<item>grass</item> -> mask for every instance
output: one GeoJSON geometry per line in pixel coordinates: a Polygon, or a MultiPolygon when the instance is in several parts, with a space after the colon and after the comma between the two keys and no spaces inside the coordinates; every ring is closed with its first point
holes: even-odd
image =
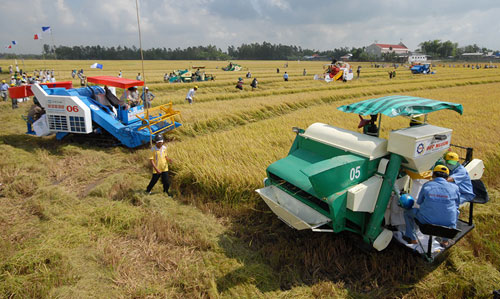
{"type": "MultiPolygon", "coordinates": [[[[403,297],[407,298],[472,297],[488,298],[500,286],[499,183],[500,137],[497,129],[499,120],[500,71],[439,67],[435,76],[415,76],[400,67],[396,79],[388,80],[387,69],[375,69],[364,63],[360,79],[345,83],[326,83],[311,80],[312,75],[321,72],[322,62],[290,62],[291,81],[285,83],[275,69],[286,63],[278,61],[239,61],[261,82],[257,91],[236,92],[234,85],[238,77],[244,77],[245,72],[224,72],[219,69],[227,62],[147,61],[145,66],[148,87],[157,95],[156,104],[172,101],[183,114],[183,127],[173,132],[168,145],[173,177],[173,198],[163,197],[157,185],[149,197],[142,193],[150,178],[147,149],[101,148],[88,144],[74,144],[56,141],[54,137],[37,138],[24,135],[25,125],[20,116],[29,108],[29,103],[20,103],[21,109],[11,111],[9,103],[0,103],[0,184],[0,297],[41,297],[228,298],[240,297],[285,298],[348,298],[403,297]],[[397,93],[462,103],[465,115],[444,111],[430,114],[430,123],[453,129],[453,143],[475,147],[475,156],[486,162],[485,181],[489,187],[491,202],[475,208],[476,229],[452,249],[443,262],[430,266],[393,243],[382,253],[366,253],[355,245],[361,241],[351,234],[336,235],[294,231],[282,223],[252,191],[262,186],[266,166],[287,154],[294,136],[291,126],[306,128],[314,122],[323,122],[349,129],[356,129],[357,116],[339,112],[335,107],[352,102],[397,93]],[[200,64],[208,66],[206,72],[216,74],[216,81],[200,82],[194,106],[184,103],[185,92],[194,84],[166,84],[162,82],[163,73],[200,64]],[[310,76],[301,76],[304,67],[310,76]]],[[[134,78],[140,70],[140,61],[105,61],[103,71],[89,70],[87,61],[45,61],[27,61],[25,69],[54,68],[58,79],[67,81],[73,68],[84,68],[87,75],[116,75],[121,68],[125,77],[134,78]]],[[[406,126],[408,121],[402,118],[388,119],[383,119],[382,135],[387,136],[389,129],[406,126]]],[[[10,65],[12,61],[0,61],[1,65],[10,65]]]]}

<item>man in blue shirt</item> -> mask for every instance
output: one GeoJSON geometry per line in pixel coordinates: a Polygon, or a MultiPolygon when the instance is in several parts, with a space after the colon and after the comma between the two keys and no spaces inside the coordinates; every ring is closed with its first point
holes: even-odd
{"type": "Polygon", "coordinates": [[[459,163],[459,157],[457,153],[453,152],[447,152],[444,158],[446,165],[450,170],[450,174],[446,181],[454,183],[459,187],[460,195],[460,204],[473,200],[475,196],[473,189],[472,183],[469,175],[467,171],[464,166],[459,163]]]}
{"type": "MultiPolygon", "coordinates": [[[[415,217],[421,223],[425,223],[455,228],[458,216],[458,210],[460,198],[459,189],[457,185],[446,181],[450,172],[447,167],[442,165],[438,165],[434,167],[432,180],[424,184],[418,196],[417,203],[421,208],[414,208],[405,211],[404,215],[406,226],[406,230],[403,239],[411,244],[417,244],[415,232],[415,217]]],[[[442,246],[447,246],[449,241],[443,240],[442,246]]]]}
{"type": "Polygon", "coordinates": [[[7,99],[9,85],[7,84],[5,80],[2,80],[2,84],[0,86],[0,94],[3,100],[4,101],[8,100],[7,99]]]}

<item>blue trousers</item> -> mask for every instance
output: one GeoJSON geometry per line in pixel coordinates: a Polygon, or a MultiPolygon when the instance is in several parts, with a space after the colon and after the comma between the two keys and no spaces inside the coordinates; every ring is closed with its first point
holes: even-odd
{"type": "MultiPolygon", "coordinates": [[[[415,208],[412,208],[412,209],[404,211],[404,216],[406,227],[405,233],[404,235],[412,240],[416,240],[415,228],[416,222],[415,224],[415,219],[416,217],[419,221],[419,222],[423,224],[428,222],[419,217],[419,209],[415,208]]],[[[443,238],[442,239],[443,241],[447,241],[449,239],[443,238]]]]}
{"type": "Polygon", "coordinates": [[[415,220],[414,220],[418,215],[418,209],[416,208],[412,208],[412,209],[404,211],[404,216],[406,227],[405,233],[404,235],[412,240],[416,240],[417,239],[415,233],[415,220]]]}

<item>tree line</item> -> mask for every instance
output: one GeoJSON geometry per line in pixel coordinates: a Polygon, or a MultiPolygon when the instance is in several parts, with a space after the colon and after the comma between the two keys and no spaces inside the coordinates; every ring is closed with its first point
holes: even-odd
{"type": "Polygon", "coordinates": [[[495,52],[492,50],[484,47],[480,47],[476,44],[459,47],[458,44],[448,40],[447,41],[435,40],[428,40],[430,41],[425,41],[419,44],[421,52],[434,58],[456,58],[460,57],[463,53],[482,53],[495,52]]]}
{"type": "MultiPolygon", "coordinates": [[[[353,48],[343,47],[325,51],[321,51],[310,49],[304,49],[300,47],[291,45],[273,44],[266,42],[261,43],[243,44],[239,47],[231,46],[225,51],[213,45],[182,48],[154,48],[143,50],[144,59],[151,60],[221,60],[236,59],[259,60],[290,60],[301,59],[305,56],[311,56],[315,54],[328,60],[333,57],[337,59],[344,55],[351,53],[355,59],[363,59],[364,48],[353,48]]],[[[54,58],[68,60],[94,60],[98,59],[109,60],[135,60],[140,59],[140,50],[134,46],[130,47],[124,46],[113,47],[93,46],[52,46],[45,44],[43,48],[43,57],[48,58],[54,58]]]]}
{"type": "MultiPolygon", "coordinates": [[[[332,58],[338,59],[347,54],[352,54],[351,59],[358,61],[375,61],[380,59],[369,55],[365,50],[365,47],[342,47],[331,50],[322,51],[311,49],[305,49],[299,46],[275,44],[265,42],[261,43],[242,44],[238,47],[231,46],[225,51],[213,45],[182,48],[151,48],[143,51],[144,59],[151,60],[227,60],[231,59],[254,60],[296,60],[308,56],[316,55],[319,59],[328,60],[332,58]]],[[[106,47],[98,45],[94,46],[51,46],[45,43],[42,55],[26,55],[0,54],[4,58],[16,58],[78,60],[135,60],[140,59],[140,50],[136,47],[119,46],[106,47]]],[[[491,50],[477,46],[476,44],[458,48],[458,44],[450,41],[430,40],[419,44],[419,52],[429,55],[435,58],[459,58],[462,53],[481,52],[485,53],[491,50]]],[[[393,52],[381,58],[386,61],[395,61],[396,57],[393,52]]]]}

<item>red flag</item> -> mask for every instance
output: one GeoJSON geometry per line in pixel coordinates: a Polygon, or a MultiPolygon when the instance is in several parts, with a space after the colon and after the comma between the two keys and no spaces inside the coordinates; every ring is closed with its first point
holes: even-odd
{"type": "Polygon", "coordinates": [[[39,38],[38,34],[35,34],[34,36],[34,40],[38,40],[39,38]]]}
{"type": "Polygon", "coordinates": [[[9,45],[8,47],[9,49],[12,48],[12,45],[9,45]]]}

